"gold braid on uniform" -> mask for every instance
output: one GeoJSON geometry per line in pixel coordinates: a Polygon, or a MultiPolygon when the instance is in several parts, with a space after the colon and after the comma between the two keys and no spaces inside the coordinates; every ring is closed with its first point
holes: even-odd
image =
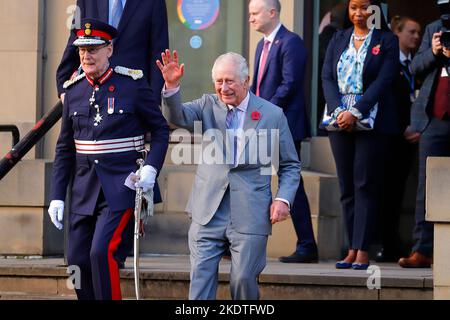
{"type": "Polygon", "coordinates": [[[85,73],[83,73],[74,78],[65,82],[63,86],[64,89],[66,89],[68,88],[79,81],[85,77],[85,73]]]}
{"type": "Polygon", "coordinates": [[[116,66],[114,69],[115,72],[119,74],[131,77],[133,80],[137,80],[142,78],[143,76],[143,71],[141,70],[136,69],[132,69],[121,66],[116,66]]]}

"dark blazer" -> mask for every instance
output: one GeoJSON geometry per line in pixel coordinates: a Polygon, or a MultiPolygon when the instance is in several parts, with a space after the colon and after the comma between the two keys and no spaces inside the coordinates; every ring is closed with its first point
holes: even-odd
{"type": "MultiPolygon", "coordinates": [[[[277,34],[271,47],[262,78],[260,86],[260,96],[283,109],[289,125],[294,141],[300,141],[310,136],[310,125],[306,111],[305,98],[303,91],[303,86],[307,56],[307,52],[302,39],[296,34],[288,30],[282,25],[277,34]]],[[[263,48],[264,40],[262,39],[258,44],[255,55],[253,83],[251,87],[252,92],[256,94],[257,78],[259,71],[259,63],[263,48]]]]}
{"type": "Polygon", "coordinates": [[[441,20],[437,20],[426,27],[421,46],[413,60],[411,66],[413,73],[425,79],[418,97],[412,106],[411,117],[411,125],[413,130],[419,132],[423,132],[430,122],[430,118],[427,113],[429,106],[433,103],[434,93],[438,73],[444,65],[449,63],[449,60],[443,56],[435,56],[432,51],[432,38],[434,33],[439,32],[442,28],[442,24],[441,20]]]}
{"type": "MultiPolygon", "coordinates": [[[[358,101],[354,107],[360,111],[364,117],[368,116],[371,109],[378,102],[378,110],[373,132],[388,133],[400,133],[397,108],[396,107],[395,94],[393,91],[393,83],[399,72],[400,65],[399,60],[399,47],[398,38],[392,32],[378,29],[375,29],[372,35],[372,38],[364,64],[363,71],[363,97],[358,101]],[[378,54],[374,54],[372,50],[379,45],[380,50],[378,54]]],[[[331,114],[341,103],[340,93],[338,88],[337,65],[342,54],[349,44],[354,27],[335,33],[328,47],[322,72],[322,82],[325,99],[327,103],[328,113],[331,114]]]]}
{"type": "MultiPolygon", "coordinates": [[[[156,66],[155,61],[160,58],[160,54],[169,47],[168,34],[168,28],[166,4],[164,0],[127,0],[118,29],[119,33],[118,37],[114,43],[114,53],[110,61],[112,65],[121,65],[130,68],[143,70],[152,91],[152,95],[155,100],[160,102],[160,94],[163,84],[163,79],[160,71],[156,66]]],[[[74,30],[70,36],[62,59],[57,71],[57,79],[58,97],[64,92],[63,86],[64,82],[70,78],[73,73],[80,65],[79,57],[74,46],[71,45],[76,37],[74,30]]],[[[108,16],[109,0],[77,0],[77,4],[80,8],[81,18],[96,18],[108,23],[108,16]]]]}

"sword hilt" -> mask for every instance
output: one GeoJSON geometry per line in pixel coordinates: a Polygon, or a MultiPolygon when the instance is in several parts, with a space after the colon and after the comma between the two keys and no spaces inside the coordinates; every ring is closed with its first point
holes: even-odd
{"type": "Polygon", "coordinates": [[[137,165],[140,167],[142,167],[144,165],[145,161],[141,158],[140,158],[136,160],[137,165]]]}

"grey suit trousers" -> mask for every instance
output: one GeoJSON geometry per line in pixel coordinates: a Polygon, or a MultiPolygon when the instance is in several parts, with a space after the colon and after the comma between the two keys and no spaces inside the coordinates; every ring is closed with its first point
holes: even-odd
{"type": "Polygon", "coordinates": [[[266,265],[266,248],[268,236],[238,233],[231,224],[230,213],[230,193],[228,188],[218,209],[209,223],[204,226],[192,221],[189,232],[189,241],[191,266],[189,300],[215,300],[218,284],[218,267],[223,254],[229,245],[232,259],[231,261],[230,284],[231,296],[233,300],[259,300],[258,277],[266,265]]]}

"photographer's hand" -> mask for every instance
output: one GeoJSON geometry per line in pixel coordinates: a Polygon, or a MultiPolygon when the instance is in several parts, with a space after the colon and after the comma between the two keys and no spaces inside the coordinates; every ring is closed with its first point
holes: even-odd
{"type": "Polygon", "coordinates": [[[441,32],[435,33],[433,34],[432,45],[432,50],[434,55],[437,56],[441,53],[443,52],[443,47],[440,41],[442,34],[442,30],[441,32]]]}
{"type": "Polygon", "coordinates": [[[445,57],[450,58],[450,48],[443,47],[442,52],[445,57]]]}

